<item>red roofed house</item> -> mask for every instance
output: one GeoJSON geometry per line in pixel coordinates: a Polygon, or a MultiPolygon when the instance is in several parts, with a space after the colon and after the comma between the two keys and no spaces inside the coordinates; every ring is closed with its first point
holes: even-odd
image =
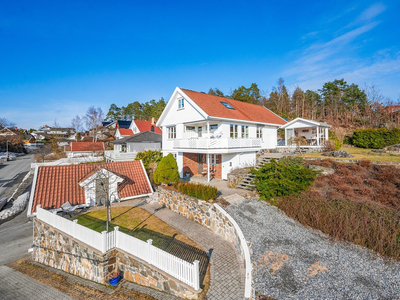
{"type": "Polygon", "coordinates": [[[116,130],[115,137],[115,139],[119,139],[133,135],[134,133],[131,129],[123,128],[119,128],[119,126],[116,130]]]}
{"type": "Polygon", "coordinates": [[[83,164],[56,166],[45,166],[37,167],[35,171],[27,215],[31,216],[35,214],[37,205],[41,205],[42,208],[54,211],[60,211],[63,204],[68,203],[68,206],[77,207],[84,207],[98,205],[103,205],[107,199],[114,201],[120,201],[147,196],[154,193],[146,172],[141,161],[137,161],[94,164],[83,164]]]}
{"type": "Polygon", "coordinates": [[[160,127],[156,126],[154,119],[152,121],[136,120],[132,120],[131,124],[129,128],[132,129],[132,130],[134,134],[139,133],[150,131],[150,132],[154,132],[160,134],[162,134],[162,131],[160,127]]]}
{"type": "Polygon", "coordinates": [[[235,168],[255,165],[257,152],[263,149],[274,149],[277,145],[277,129],[286,123],[286,121],[266,108],[262,106],[179,88],[177,87],[157,123],[162,129],[162,150],[164,155],[171,153],[175,156],[182,177],[188,173],[192,175],[207,175],[209,181],[211,176],[226,180],[229,172],[235,168]]]}
{"type": "Polygon", "coordinates": [[[93,156],[100,156],[104,155],[104,149],[105,151],[104,143],[102,142],[71,142],[70,146],[65,146],[64,148],[64,152],[66,152],[67,157],[74,157],[93,156]]]}

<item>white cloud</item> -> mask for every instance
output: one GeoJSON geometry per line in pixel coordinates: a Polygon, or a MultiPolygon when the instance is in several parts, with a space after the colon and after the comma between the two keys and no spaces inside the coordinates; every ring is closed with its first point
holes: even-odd
{"type": "Polygon", "coordinates": [[[382,4],[378,3],[373,5],[364,11],[355,19],[358,24],[357,28],[348,25],[338,30],[345,32],[338,36],[326,41],[312,44],[302,51],[291,67],[284,72],[283,76],[298,85],[305,89],[316,89],[321,88],[324,83],[336,79],[344,78],[347,82],[353,82],[361,85],[365,82],[386,85],[388,89],[392,89],[390,97],[394,97],[395,90],[387,85],[388,81],[385,82],[384,78],[388,77],[393,78],[400,78],[400,52],[394,48],[390,49],[381,49],[369,56],[362,58],[358,56],[356,51],[360,46],[360,38],[363,38],[363,43],[368,43],[371,38],[367,34],[381,22],[371,20],[382,12],[387,8],[382,4]]]}

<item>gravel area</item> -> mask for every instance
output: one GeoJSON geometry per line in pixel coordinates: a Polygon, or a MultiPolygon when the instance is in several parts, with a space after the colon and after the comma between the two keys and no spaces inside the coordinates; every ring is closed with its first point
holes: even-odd
{"type": "Polygon", "coordinates": [[[307,228],[287,216],[277,208],[256,199],[245,199],[235,204],[229,206],[225,209],[238,223],[251,247],[253,267],[253,286],[259,295],[266,295],[276,299],[400,299],[400,262],[383,259],[366,248],[349,243],[333,241],[326,235],[318,231],[307,228]]]}

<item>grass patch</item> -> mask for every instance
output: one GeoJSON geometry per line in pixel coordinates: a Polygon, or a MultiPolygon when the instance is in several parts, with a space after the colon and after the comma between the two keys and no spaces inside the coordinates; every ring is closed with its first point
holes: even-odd
{"type": "MultiPolygon", "coordinates": [[[[187,237],[167,224],[145,210],[137,207],[111,207],[111,214],[112,220],[110,223],[110,231],[115,229],[113,228],[118,225],[120,231],[147,242],[148,239],[153,239],[153,245],[160,248],[164,248],[170,239],[175,239],[191,246],[201,249],[197,244],[187,237]]],[[[78,224],[82,225],[98,232],[106,231],[106,209],[99,209],[74,217],[78,220],[78,224]]]]}
{"type": "MultiPolygon", "coordinates": [[[[359,160],[367,159],[368,160],[375,161],[396,162],[400,162],[400,153],[380,153],[374,152],[370,149],[359,148],[355,147],[342,147],[341,151],[342,150],[344,150],[348,152],[354,156],[355,157],[349,159],[359,160]]],[[[322,155],[321,153],[306,153],[308,154],[303,154],[302,158],[303,157],[310,157],[324,159],[328,157],[322,155]]],[[[336,158],[339,159],[346,159],[348,160],[349,158],[336,158]]]]}

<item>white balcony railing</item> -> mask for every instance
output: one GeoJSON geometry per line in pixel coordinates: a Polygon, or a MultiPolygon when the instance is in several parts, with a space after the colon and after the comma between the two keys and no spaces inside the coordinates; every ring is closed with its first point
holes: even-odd
{"type": "Polygon", "coordinates": [[[261,138],[193,138],[191,139],[175,139],[173,146],[175,148],[198,149],[219,149],[240,148],[261,148],[261,138]]]}

